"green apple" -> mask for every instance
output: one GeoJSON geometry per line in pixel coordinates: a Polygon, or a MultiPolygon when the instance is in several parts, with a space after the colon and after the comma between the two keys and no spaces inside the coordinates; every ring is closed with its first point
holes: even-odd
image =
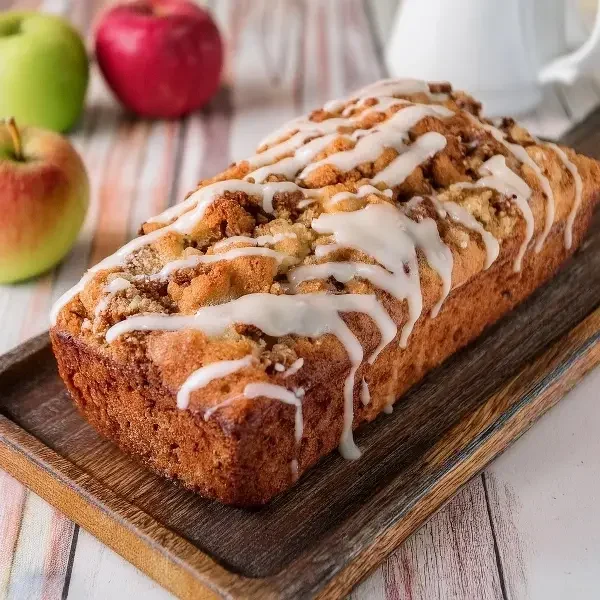
{"type": "Polygon", "coordinates": [[[66,131],[74,125],[82,111],[88,82],[89,66],[84,44],[78,33],[63,19],[43,13],[8,11],[0,14],[0,118],[15,117],[20,124],[47,128],[57,131],[66,131]]]}
{"type": "Polygon", "coordinates": [[[82,225],[88,204],[89,194],[89,182],[83,162],[71,144],[57,133],[29,127],[18,130],[13,119],[0,125],[0,283],[8,283],[29,278],[47,271],[64,257],[73,244],[82,225]]]}

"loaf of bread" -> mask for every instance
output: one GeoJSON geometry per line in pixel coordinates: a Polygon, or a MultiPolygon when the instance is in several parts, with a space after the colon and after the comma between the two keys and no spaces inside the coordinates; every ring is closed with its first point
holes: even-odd
{"type": "Polygon", "coordinates": [[[538,141],[509,118],[496,127],[481,117],[479,103],[448,85],[407,80],[383,80],[287,124],[262,141],[256,155],[199,184],[186,200],[143,224],[140,236],[88,271],[78,285],[64,295],[53,308],[51,337],[61,375],[81,413],[95,428],[153,470],[209,498],[243,506],[262,504],[293,485],[299,476],[337,446],[347,460],[361,457],[352,430],[391,408],[404,391],[548,280],[581,242],[600,191],[600,164],[565,148],[538,141]]]}

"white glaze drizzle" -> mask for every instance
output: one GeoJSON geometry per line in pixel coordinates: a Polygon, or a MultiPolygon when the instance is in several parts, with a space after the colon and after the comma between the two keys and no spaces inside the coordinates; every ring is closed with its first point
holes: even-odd
{"type": "Polygon", "coordinates": [[[368,385],[365,379],[363,377],[361,383],[360,399],[364,407],[370,403],[370,393],[368,385]]]}
{"type": "Polygon", "coordinates": [[[315,257],[320,258],[334,251],[341,250],[344,246],[336,243],[331,243],[327,244],[322,244],[316,245],[314,251],[315,257]]]}
{"type": "Polygon", "coordinates": [[[246,385],[242,394],[231,397],[205,411],[204,416],[205,421],[209,420],[212,415],[220,409],[230,405],[237,400],[244,397],[250,399],[261,397],[277,400],[295,407],[295,414],[294,437],[297,445],[302,440],[303,430],[302,400],[305,391],[301,388],[291,391],[284,387],[274,384],[261,382],[251,383],[246,385]]]}
{"type": "MultiPolygon", "coordinates": [[[[322,122],[327,125],[321,132],[321,128],[309,128],[301,126],[298,132],[286,140],[262,152],[256,154],[247,160],[251,168],[256,169],[265,166],[274,162],[279,158],[286,154],[293,152],[300,147],[304,145],[306,141],[312,137],[321,136],[326,130],[332,132],[337,130],[337,126],[328,122],[334,119],[322,122]]],[[[318,126],[320,124],[314,123],[318,126]]]]}
{"type": "Polygon", "coordinates": [[[93,278],[94,274],[102,270],[107,270],[123,265],[128,257],[133,253],[148,244],[159,239],[163,234],[164,228],[141,237],[135,238],[112,255],[107,257],[92,267],[86,272],[78,283],[59,297],[52,307],[50,315],[52,324],[55,324],[60,310],[73,298],[82,291],[87,283],[93,278]]]}
{"type": "Polygon", "coordinates": [[[189,405],[190,394],[204,387],[214,380],[222,378],[239,371],[252,365],[256,360],[251,354],[243,358],[234,360],[223,360],[214,362],[199,368],[189,375],[177,393],[177,407],[181,409],[186,409],[189,405]]]}
{"type": "Polygon", "coordinates": [[[440,202],[438,199],[432,198],[440,216],[444,217],[448,214],[452,220],[473,231],[480,235],[486,249],[486,257],[484,268],[486,271],[497,258],[499,254],[500,248],[498,241],[492,234],[485,229],[477,219],[463,207],[451,201],[440,202]]]}
{"type": "Polygon", "coordinates": [[[311,120],[308,116],[295,119],[284,125],[268,137],[261,141],[259,148],[268,144],[269,148],[256,154],[247,160],[251,167],[256,168],[267,165],[283,155],[293,151],[302,145],[310,138],[324,135],[337,133],[340,128],[353,128],[367,116],[373,113],[382,113],[392,107],[410,103],[409,101],[392,97],[379,97],[377,104],[371,106],[354,116],[350,116],[350,112],[361,105],[372,96],[361,97],[356,103],[351,105],[342,113],[342,117],[329,118],[319,122],[311,120]],[[285,139],[271,146],[270,145],[280,139],[285,139]]]}
{"type": "MultiPolygon", "coordinates": [[[[297,173],[317,155],[335,140],[341,137],[346,137],[334,133],[313,139],[305,145],[297,149],[292,156],[262,167],[253,171],[246,175],[245,180],[252,178],[256,183],[262,183],[272,174],[282,175],[288,179],[294,179],[297,173]]],[[[300,188],[304,191],[307,188],[300,188]]]]}
{"type": "Polygon", "coordinates": [[[299,201],[296,205],[298,209],[303,209],[314,203],[317,200],[310,198],[299,201]]]}
{"type": "Polygon", "coordinates": [[[442,280],[442,293],[431,314],[435,316],[450,291],[453,260],[451,251],[440,239],[436,221],[427,218],[416,223],[391,204],[372,204],[358,211],[323,214],[312,222],[312,228],[319,233],[330,233],[339,246],[358,250],[374,258],[380,265],[375,265],[359,262],[331,262],[314,265],[304,265],[288,271],[288,278],[293,287],[309,279],[325,279],[331,276],[344,284],[354,277],[362,277],[397,298],[408,300],[409,317],[403,328],[400,343],[405,346],[415,323],[421,314],[423,304],[419,276],[416,248],[421,249],[432,268],[437,272],[442,280]]]}
{"type": "Polygon", "coordinates": [[[300,187],[290,182],[277,182],[261,185],[239,180],[228,180],[209,185],[195,192],[181,205],[177,205],[178,211],[184,203],[186,212],[182,212],[174,222],[162,228],[132,240],[113,254],[107,257],[88,270],[77,284],[60,296],[53,306],[50,313],[51,323],[55,324],[60,310],[81,291],[97,272],[123,266],[129,256],[138,250],[158,240],[169,232],[174,231],[184,235],[189,234],[202,219],[206,210],[217,198],[225,193],[238,191],[253,196],[263,197],[263,207],[266,212],[273,212],[273,198],[276,193],[299,191],[308,196],[313,197],[321,192],[317,190],[308,190],[300,187]]]}
{"type": "Polygon", "coordinates": [[[298,358],[297,360],[293,362],[291,366],[286,370],[285,369],[282,375],[285,379],[286,378],[295,374],[296,373],[303,367],[304,363],[304,359],[302,358],[298,358]]]}
{"type": "Polygon", "coordinates": [[[218,197],[226,193],[243,192],[248,194],[262,197],[263,191],[260,186],[253,186],[247,182],[240,180],[227,180],[214,183],[199,189],[193,193],[183,202],[175,205],[169,208],[158,215],[147,220],[150,223],[168,223],[172,218],[189,217],[185,213],[193,209],[194,219],[189,219],[187,223],[196,223],[200,221],[206,210],[214,201],[218,197]]]}
{"type": "MultiPolygon", "coordinates": [[[[344,173],[363,163],[375,161],[381,154],[385,146],[399,151],[410,151],[411,146],[407,148],[405,143],[407,134],[412,127],[426,116],[449,117],[455,113],[444,107],[432,105],[411,104],[400,110],[383,123],[369,130],[357,130],[349,137],[358,140],[355,146],[349,150],[335,153],[325,158],[307,165],[298,175],[299,179],[305,179],[310,173],[326,164],[334,166],[344,173]]],[[[423,136],[432,141],[432,136],[438,136],[444,140],[444,147],[446,142],[445,138],[435,132],[429,132],[423,136]]]]}
{"type": "Polygon", "coordinates": [[[522,260],[534,232],[534,218],[528,202],[531,192],[526,182],[507,166],[504,155],[495,155],[483,164],[478,171],[484,176],[475,183],[461,183],[455,184],[456,187],[469,188],[487,187],[495,190],[502,194],[515,203],[522,213],[526,226],[525,236],[513,266],[515,272],[520,272],[522,264],[522,260]]]}
{"type": "Polygon", "coordinates": [[[283,233],[277,233],[273,235],[268,234],[256,237],[256,238],[240,235],[222,239],[213,245],[213,250],[217,251],[234,244],[243,243],[252,246],[263,246],[276,244],[286,239],[296,239],[297,237],[296,233],[292,232],[285,232],[283,233]]]}
{"type": "MultiPolygon", "coordinates": [[[[483,123],[475,119],[475,122],[481,126],[487,131],[499,142],[511,152],[521,163],[526,165],[533,170],[539,181],[546,198],[545,219],[544,229],[536,242],[535,247],[536,254],[540,252],[546,239],[550,232],[555,219],[555,201],[552,188],[548,180],[543,174],[541,169],[537,164],[530,156],[525,148],[519,144],[511,143],[506,140],[503,132],[489,124],[483,123]]],[[[472,121],[475,118],[471,116],[472,121]]]]}
{"type": "Polygon", "coordinates": [[[110,343],[124,333],[133,331],[197,329],[210,336],[221,335],[236,322],[253,325],[268,335],[276,337],[292,334],[316,338],[328,333],[334,335],[346,349],[351,363],[351,368],[344,385],[344,405],[343,432],[340,443],[340,451],[345,458],[359,458],[360,452],[354,443],[352,434],[353,412],[353,395],[355,374],[363,359],[363,350],[359,341],[340,316],[339,312],[361,312],[372,318],[381,333],[381,340],[379,345],[368,359],[371,364],[384,347],[394,339],[398,329],[374,295],[350,294],[346,295],[304,294],[296,296],[278,296],[266,293],[246,295],[225,304],[200,308],[194,315],[138,315],[130,317],[112,326],[106,333],[106,340],[110,343]]]}
{"type": "Polygon", "coordinates": [[[444,149],[447,143],[446,137],[436,132],[428,132],[420,137],[403,152],[402,152],[384,169],[370,180],[374,183],[385,182],[388,186],[392,187],[400,185],[411,174],[415,168],[428,159],[433,157],[436,153],[444,149]]]}
{"type": "Polygon", "coordinates": [[[201,264],[211,264],[223,261],[231,261],[239,258],[257,256],[275,259],[277,264],[281,264],[289,256],[285,254],[268,248],[256,247],[242,247],[232,249],[222,253],[198,255],[195,254],[183,259],[174,260],[169,262],[158,272],[146,277],[151,280],[162,280],[166,279],[173,273],[179,270],[187,268],[193,268],[201,264]]]}
{"type": "MultiPolygon", "coordinates": [[[[406,100],[393,97],[378,96],[376,104],[369,106],[356,115],[352,117],[355,121],[362,120],[367,116],[374,113],[382,113],[390,108],[406,104],[410,104],[410,102],[406,100]]],[[[348,117],[355,110],[365,105],[366,101],[374,98],[371,96],[363,96],[345,108],[342,112],[342,117],[348,117]]]]}
{"type": "MultiPolygon", "coordinates": [[[[310,120],[309,116],[300,116],[286,123],[263,139],[259,143],[259,147],[268,146],[281,139],[288,136],[295,131],[297,132],[293,137],[299,134],[306,136],[305,139],[317,135],[322,135],[336,133],[340,127],[344,127],[353,124],[346,118],[334,118],[326,119],[320,122],[310,120]]],[[[268,149],[263,152],[259,152],[253,159],[257,158],[277,147],[283,146],[288,140],[277,144],[268,149]]],[[[284,154],[279,151],[279,155],[284,154]]]]}
{"type": "Polygon", "coordinates": [[[355,193],[347,191],[341,192],[334,195],[327,201],[326,206],[329,208],[333,207],[340,202],[347,199],[358,198],[362,198],[371,194],[380,194],[389,197],[393,197],[393,192],[390,188],[383,191],[369,184],[366,184],[359,187],[355,193]]]}
{"type": "Polygon", "coordinates": [[[567,219],[564,234],[564,243],[566,248],[570,249],[572,245],[572,235],[574,223],[582,198],[583,185],[581,177],[575,164],[570,160],[565,152],[557,145],[553,143],[548,143],[547,146],[553,149],[563,163],[565,167],[573,177],[575,186],[575,197],[573,205],[567,219]]]}
{"type": "Polygon", "coordinates": [[[259,382],[246,385],[244,392],[245,397],[251,399],[262,397],[278,400],[284,403],[295,406],[295,440],[297,444],[301,441],[303,433],[303,421],[302,404],[303,390],[300,389],[293,392],[284,387],[275,384],[259,382]]]}
{"type": "MultiPolygon", "coordinates": [[[[428,84],[423,81],[412,79],[384,79],[359,89],[346,98],[329,101],[322,108],[329,113],[335,113],[342,109],[347,103],[351,101],[349,108],[358,106],[366,100],[372,98],[380,99],[382,106],[377,110],[381,111],[390,107],[392,103],[385,103],[378,97],[382,97],[396,104],[407,102],[392,96],[409,95],[417,93],[424,93],[433,99],[440,100],[447,98],[446,94],[431,94],[428,84]]],[[[322,134],[335,132],[338,128],[349,124],[347,119],[335,118],[326,119],[320,123],[310,120],[308,116],[301,116],[289,121],[260,141],[258,147],[269,146],[294,132],[316,131],[322,134]]],[[[378,106],[373,106],[371,110],[376,110],[378,106]]],[[[343,115],[347,116],[348,112],[344,111],[343,115]]]]}
{"type": "Polygon", "coordinates": [[[226,193],[243,192],[251,196],[257,196],[262,198],[264,212],[273,213],[273,200],[274,194],[281,193],[301,192],[306,197],[314,198],[318,194],[317,190],[302,188],[291,182],[274,182],[264,185],[254,184],[244,180],[231,179],[214,183],[199,189],[191,195],[183,202],[175,205],[164,211],[158,215],[147,220],[148,223],[167,223],[174,218],[187,217],[188,211],[194,213],[193,219],[189,219],[188,223],[193,225],[200,221],[206,209],[220,196],[226,193]]]}
{"type": "Polygon", "coordinates": [[[368,85],[358,90],[345,99],[339,99],[330,101],[323,106],[324,110],[331,113],[335,113],[342,109],[347,103],[353,101],[352,105],[363,100],[380,96],[406,96],[418,93],[425,93],[429,98],[440,99],[448,96],[444,95],[435,95],[431,93],[427,82],[420,80],[406,78],[404,79],[383,79],[368,85]]]}
{"type": "Polygon", "coordinates": [[[291,182],[273,182],[262,185],[263,195],[263,210],[271,215],[274,212],[273,201],[275,194],[280,193],[291,193],[300,191],[304,196],[313,198],[319,195],[319,191],[302,188],[291,182]]]}

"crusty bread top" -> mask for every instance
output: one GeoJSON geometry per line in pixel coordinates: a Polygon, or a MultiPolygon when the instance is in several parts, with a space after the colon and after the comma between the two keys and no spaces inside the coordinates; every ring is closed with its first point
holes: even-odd
{"type": "MultiPolygon", "coordinates": [[[[302,390],[290,390],[286,379],[312,357],[326,357],[348,369],[351,380],[345,392],[351,405],[355,369],[397,335],[399,343],[409,343],[414,320],[438,311],[450,290],[461,285],[495,261],[508,261],[518,273],[523,253],[539,251],[552,227],[564,229],[566,245],[580,203],[589,201],[600,178],[597,163],[571,151],[537,141],[513,121],[506,118],[497,129],[480,117],[480,104],[462,92],[454,92],[449,85],[386,79],[284,126],[264,141],[254,157],[235,164],[211,180],[202,181],[186,201],[143,224],[141,237],[99,265],[57,303],[54,312],[56,327],[80,336],[104,352],[149,361],[159,369],[166,385],[180,394],[180,406],[206,411],[200,388],[225,385],[222,397],[252,396],[247,382],[274,382],[279,387],[255,389],[289,404],[302,397],[302,390]],[[353,358],[347,327],[358,345],[353,358]],[[197,371],[220,360],[211,370],[197,371]]],[[[351,440],[347,440],[346,455],[353,455],[351,440]]],[[[351,432],[352,414],[344,433],[351,432]]]]}

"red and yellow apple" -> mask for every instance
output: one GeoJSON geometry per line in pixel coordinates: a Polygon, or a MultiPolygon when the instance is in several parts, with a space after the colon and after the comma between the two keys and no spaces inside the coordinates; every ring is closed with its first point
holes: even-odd
{"type": "Polygon", "coordinates": [[[47,271],[65,256],[73,244],[84,220],[89,198],[89,182],[83,162],[71,144],[57,133],[29,127],[18,129],[13,119],[0,123],[0,283],[8,283],[26,279],[47,271]]]}
{"type": "Polygon", "coordinates": [[[218,89],[223,60],[223,46],[217,26],[207,11],[187,0],[135,0],[129,3],[113,7],[101,18],[96,31],[96,56],[98,64],[108,84],[122,103],[133,112],[145,117],[178,118],[200,107],[209,101],[218,89]]]}

